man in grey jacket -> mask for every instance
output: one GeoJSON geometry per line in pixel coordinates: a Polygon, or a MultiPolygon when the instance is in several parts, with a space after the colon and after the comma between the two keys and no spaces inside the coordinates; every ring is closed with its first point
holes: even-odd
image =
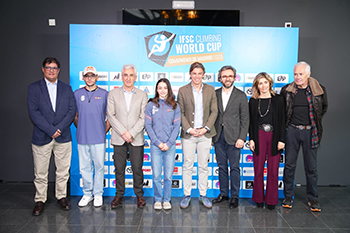
{"type": "Polygon", "coordinates": [[[218,103],[218,116],[215,123],[215,127],[217,134],[213,138],[215,148],[216,158],[219,169],[220,194],[217,198],[212,200],[213,204],[221,202],[229,199],[229,185],[228,166],[227,159],[230,164],[231,190],[231,198],[229,202],[229,208],[236,208],[238,205],[239,192],[240,186],[240,171],[239,167],[240,153],[241,149],[244,145],[247,135],[249,124],[249,117],[248,102],[245,93],[233,86],[236,75],[236,70],[231,66],[223,66],[219,71],[219,80],[223,86],[216,90],[216,94],[218,103]]]}

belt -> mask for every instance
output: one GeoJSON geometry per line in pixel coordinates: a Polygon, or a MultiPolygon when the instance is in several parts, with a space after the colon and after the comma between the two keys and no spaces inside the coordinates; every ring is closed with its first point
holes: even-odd
{"type": "Polygon", "coordinates": [[[273,126],[269,124],[261,124],[263,125],[259,125],[259,130],[264,130],[265,132],[269,132],[273,131],[273,126]]]}
{"type": "Polygon", "coordinates": [[[300,125],[288,124],[295,128],[301,130],[306,130],[304,129],[309,130],[313,127],[310,125],[300,125]]]}

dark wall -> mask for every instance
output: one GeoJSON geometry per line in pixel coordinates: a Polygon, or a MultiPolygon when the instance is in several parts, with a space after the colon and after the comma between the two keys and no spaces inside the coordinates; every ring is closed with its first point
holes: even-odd
{"type": "MultiPolygon", "coordinates": [[[[0,54],[1,80],[3,84],[0,93],[0,120],[1,124],[0,137],[1,145],[0,180],[11,181],[33,181],[33,166],[31,148],[31,139],[32,125],[29,118],[26,103],[27,85],[42,78],[41,67],[42,60],[48,56],[57,57],[61,62],[60,81],[69,82],[69,23],[90,24],[122,24],[121,8],[171,9],[172,1],[168,0],[154,0],[150,1],[132,0],[104,0],[100,1],[88,0],[34,1],[18,0],[2,1],[0,12],[0,23],[1,33],[0,54]],[[48,27],[48,18],[56,18],[57,27],[48,27]]],[[[337,184],[350,185],[350,177],[347,167],[350,162],[349,152],[350,148],[347,133],[349,129],[346,119],[350,114],[350,106],[346,100],[347,93],[350,89],[347,73],[349,63],[350,46],[348,46],[350,35],[350,0],[320,0],[316,1],[298,0],[291,1],[283,0],[234,0],[216,0],[214,5],[212,0],[196,0],[196,9],[233,9],[241,11],[241,26],[254,26],[283,27],[285,21],[291,21],[294,27],[300,27],[299,59],[309,62],[312,68],[312,76],[316,78],[327,88],[329,101],[329,108],[324,120],[324,134],[322,146],[319,150],[318,157],[319,185],[337,184]]],[[[302,159],[300,157],[295,182],[305,184],[302,166],[302,159]]]]}

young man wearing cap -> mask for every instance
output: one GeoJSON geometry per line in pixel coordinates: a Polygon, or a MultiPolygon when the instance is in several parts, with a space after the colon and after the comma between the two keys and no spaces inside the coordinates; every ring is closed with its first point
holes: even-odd
{"type": "Polygon", "coordinates": [[[83,191],[84,195],[77,205],[81,207],[87,206],[92,200],[95,207],[101,207],[103,203],[102,193],[103,195],[104,164],[105,146],[106,134],[110,127],[109,123],[106,119],[107,104],[108,92],[95,84],[98,79],[98,74],[95,68],[90,65],[83,70],[83,79],[85,82],[86,86],[79,89],[74,92],[77,106],[77,112],[74,121],[74,123],[77,128],[77,136],[80,172],[82,176],[83,184],[83,191]],[[93,172],[95,169],[95,176],[93,176],[93,172]]]}

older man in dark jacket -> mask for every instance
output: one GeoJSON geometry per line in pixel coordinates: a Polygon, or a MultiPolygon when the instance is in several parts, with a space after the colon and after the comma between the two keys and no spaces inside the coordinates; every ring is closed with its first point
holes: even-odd
{"type": "Polygon", "coordinates": [[[321,140],[323,131],[322,122],[322,118],[327,110],[328,104],[326,90],[316,79],[310,77],[311,73],[310,65],[305,62],[299,62],[294,67],[294,82],[287,85],[282,88],[281,93],[285,100],[286,104],[286,124],[287,128],[286,135],[286,146],[285,157],[286,157],[284,173],[284,190],[285,198],[282,203],[283,208],[292,208],[293,203],[294,189],[293,184],[298,154],[301,144],[303,149],[304,166],[307,184],[307,191],[308,205],[312,211],[321,211],[321,207],[318,202],[317,181],[318,177],[317,170],[317,149],[321,140]]]}

